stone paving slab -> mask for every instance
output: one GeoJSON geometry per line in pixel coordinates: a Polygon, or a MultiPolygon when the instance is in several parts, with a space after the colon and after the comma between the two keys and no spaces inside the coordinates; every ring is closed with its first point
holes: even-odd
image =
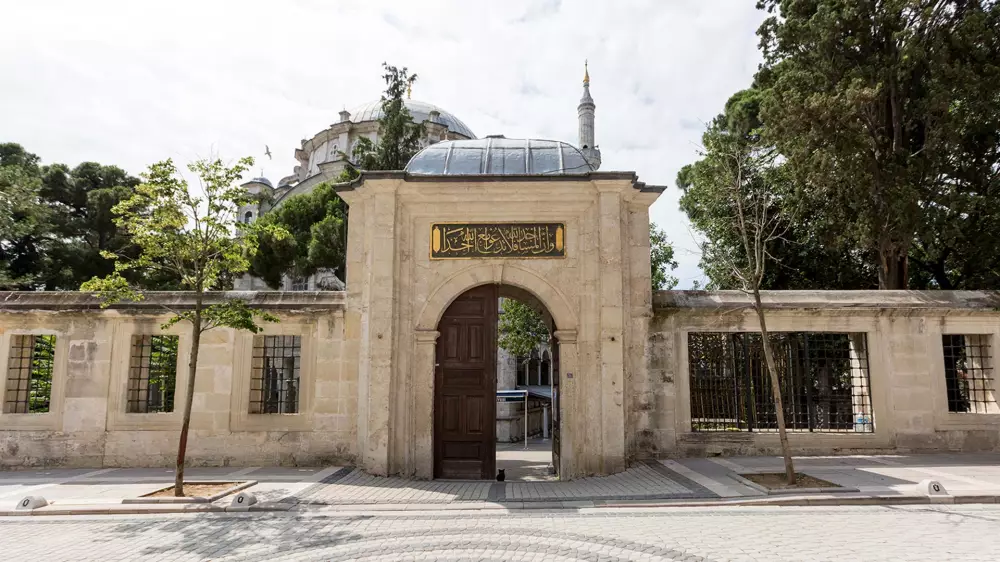
{"type": "Polygon", "coordinates": [[[875,562],[992,561],[1000,549],[1000,506],[900,506],[705,508],[686,510],[648,509],[644,511],[536,510],[515,513],[451,513],[430,511],[387,515],[331,514],[201,514],[0,518],[0,550],[8,560],[99,561],[133,560],[168,561],[319,561],[478,560],[555,562],[573,560],[602,561],[629,560],[743,562],[862,560],[875,562]]]}
{"type": "MultiPolygon", "coordinates": [[[[325,506],[342,508],[373,506],[404,510],[429,508],[493,509],[496,505],[511,509],[578,509],[624,505],[693,505],[703,501],[755,503],[764,495],[735,478],[738,473],[782,470],[780,457],[734,457],[649,460],[638,463],[622,474],[561,482],[419,481],[377,477],[349,467],[267,467],[189,468],[186,475],[191,479],[258,481],[250,490],[261,502],[257,509],[321,509],[325,506]]],[[[1000,494],[1000,455],[994,454],[796,457],[797,470],[860,491],[856,494],[795,496],[780,499],[794,504],[870,501],[875,504],[908,501],[927,503],[917,492],[916,484],[927,477],[940,481],[951,495],[940,502],[993,502],[1000,494]]],[[[38,513],[87,507],[100,510],[120,503],[125,497],[137,497],[173,482],[171,469],[67,469],[0,472],[0,512],[12,511],[19,500],[28,495],[42,495],[51,505],[38,513]]],[[[231,498],[220,498],[209,509],[226,510],[231,498]]]]}
{"type": "Polygon", "coordinates": [[[431,504],[445,504],[457,502],[561,502],[569,500],[583,501],[605,499],[617,500],[714,498],[719,496],[707,488],[656,461],[641,462],[622,473],[605,477],[596,477],[564,482],[508,482],[502,483],[483,481],[419,481],[373,476],[362,471],[346,469],[299,493],[280,500],[284,502],[324,505],[348,504],[355,505],[388,503],[431,504]]]}
{"type": "MultiPolygon", "coordinates": [[[[857,488],[863,492],[874,494],[914,494],[916,484],[925,479],[939,480],[949,493],[966,495],[973,494],[993,495],[1000,494],[1000,454],[992,453],[961,454],[891,455],[827,457],[795,457],[796,470],[848,487],[857,488]]],[[[783,471],[783,460],[779,457],[729,457],[706,459],[725,469],[737,473],[744,472],[783,471]]]]}
{"type": "MultiPolygon", "coordinates": [[[[109,505],[120,504],[127,498],[135,498],[173,484],[174,476],[173,470],[158,468],[126,468],[128,469],[72,470],[48,471],[44,470],[0,472],[0,510],[13,509],[19,500],[29,495],[40,495],[55,506],[109,505]]],[[[185,470],[185,480],[259,481],[252,489],[260,501],[274,501],[298,493],[340,469],[340,467],[288,468],[191,467],[185,470]]],[[[218,500],[228,505],[228,498],[218,500]]]]}

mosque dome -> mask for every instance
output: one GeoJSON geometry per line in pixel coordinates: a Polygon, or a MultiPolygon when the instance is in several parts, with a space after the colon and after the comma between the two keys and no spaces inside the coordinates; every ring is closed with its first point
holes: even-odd
{"type": "MultiPolygon", "coordinates": [[[[475,134],[469,129],[467,125],[454,115],[434,105],[416,100],[406,99],[404,103],[416,123],[420,123],[426,120],[431,120],[430,113],[437,111],[438,115],[433,121],[447,126],[450,131],[472,139],[476,138],[475,134]]],[[[351,122],[358,123],[378,120],[382,115],[382,100],[376,100],[349,110],[351,122]]]]}
{"type": "Polygon", "coordinates": [[[489,137],[482,139],[445,141],[426,147],[412,158],[404,170],[413,175],[548,175],[585,174],[594,170],[579,149],[567,143],[549,140],[521,139],[508,139],[500,137],[489,137]]]}
{"type": "Polygon", "coordinates": [[[270,180],[265,177],[256,177],[245,183],[242,185],[249,185],[247,184],[257,183],[265,185],[273,190],[274,187],[270,180]]]}

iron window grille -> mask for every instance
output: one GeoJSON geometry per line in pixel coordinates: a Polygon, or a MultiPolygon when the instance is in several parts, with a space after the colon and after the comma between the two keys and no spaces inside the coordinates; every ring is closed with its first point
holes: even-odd
{"type": "Polygon", "coordinates": [[[132,339],[130,363],[127,385],[126,413],[171,413],[174,408],[179,337],[171,335],[133,335],[132,339]]]}
{"type": "Polygon", "coordinates": [[[285,414],[298,413],[299,403],[301,352],[301,336],[254,336],[249,408],[249,414],[285,414]]]}
{"type": "MultiPolygon", "coordinates": [[[[793,332],[770,333],[776,369],[779,377],[786,428],[791,431],[827,432],[874,432],[874,422],[870,394],[869,369],[865,333],[793,332]]],[[[688,344],[691,406],[691,426],[693,431],[777,431],[777,419],[772,390],[763,352],[762,339],[760,333],[688,333],[688,344]]]]}
{"type": "Polygon", "coordinates": [[[307,277],[297,277],[292,279],[291,288],[292,291],[305,291],[309,290],[309,281],[307,277]]]}
{"type": "Polygon", "coordinates": [[[56,339],[55,335],[16,335],[11,335],[11,341],[7,372],[4,404],[3,413],[48,413],[50,408],[56,339]]]}
{"type": "Polygon", "coordinates": [[[989,335],[942,335],[948,411],[956,413],[1000,413],[994,393],[994,378],[989,335]]]}

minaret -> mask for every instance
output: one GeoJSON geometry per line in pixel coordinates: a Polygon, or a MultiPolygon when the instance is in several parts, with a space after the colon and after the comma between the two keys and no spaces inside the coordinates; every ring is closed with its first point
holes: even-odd
{"type": "Polygon", "coordinates": [[[584,91],[578,109],[578,120],[579,146],[583,154],[594,170],[600,169],[601,159],[600,151],[595,145],[594,123],[595,119],[595,104],[590,92],[590,82],[588,65],[585,61],[585,74],[583,83],[584,91]]]}

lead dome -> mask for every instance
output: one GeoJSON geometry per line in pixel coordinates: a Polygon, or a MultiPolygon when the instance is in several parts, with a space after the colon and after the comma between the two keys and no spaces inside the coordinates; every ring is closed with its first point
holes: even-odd
{"type": "Polygon", "coordinates": [[[426,147],[412,158],[404,170],[414,175],[550,175],[585,174],[594,170],[579,149],[565,142],[546,140],[524,139],[512,139],[490,137],[482,139],[447,141],[426,147]]]}
{"type": "MultiPolygon", "coordinates": [[[[404,104],[409,111],[415,123],[428,122],[446,125],[450,131],[471,139],[476,139],[475,133],[460,119],[451,113],[439,107],[429,103],[410,99],[405,99],[404,104]]],[[[349,110],[351,123],[359,123],[376,121],[382,117],[382,100],[375,100],[349,110]]]]}

